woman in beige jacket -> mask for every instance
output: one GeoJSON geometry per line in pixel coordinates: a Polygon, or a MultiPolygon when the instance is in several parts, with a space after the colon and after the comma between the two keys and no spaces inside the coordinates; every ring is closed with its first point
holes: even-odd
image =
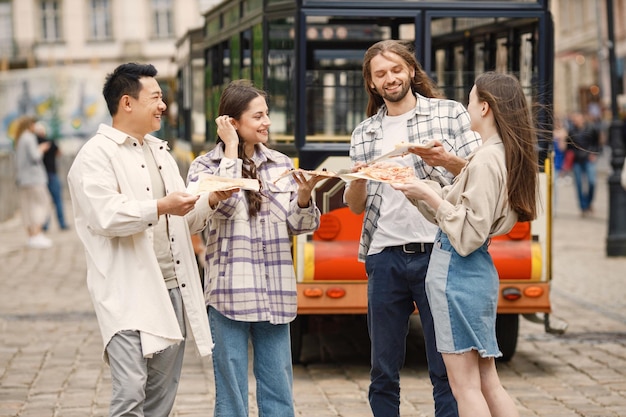
{"type": "Polygon", "coordinates": [[[536,139],[527,102],[519,81],[513,76],[490,72],[478,77],[470,93],[468,109],[472,127],[483,139],[483,144],[468,157],[467,163],[451,185],[442,188],[437,182],[416,179],[408,184],[394,185],[396,189],[401,190],[425,215],[439,226],[426,278],[426,289],[434,320],[437,348],[442,354],[447,369],[452,391],[457,401],[460,417],[519,416],[514,403],[501,384],[495,367],[495,358],[501,356],[495,333],[498,284],[498,275],[488,250],[489,238],[509,232],[517,221],[530,221],[536,217],[537,160],[536,139]]]}

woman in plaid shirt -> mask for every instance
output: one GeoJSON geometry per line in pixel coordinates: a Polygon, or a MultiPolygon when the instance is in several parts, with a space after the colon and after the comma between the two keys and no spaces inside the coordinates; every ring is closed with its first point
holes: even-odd
{"type": "Polygon", "coordinates": [[[188,181],[196,181],[201,173],[231,178],[257,178],[261,184],[260,192],[234,190],[210,193],[209,200],[212,211],[209,218],[205,274],[205,292],[210,324],[215,343],[213,358],[216,389],[215,416],[230,416],[239,417],[248,415],[248,342],[252,341],[259,413],[265,416],[293,416],[292,381],[289,323],[295,318],[297,309],[296,280],[291,251],[291,239],[294,235],[312,232],[319,226],[320,212],[310,197],[316,183],[325,178],[318,176],[306,177],[298,172],[274,184],[274,180],[294,165],[289,157],[265,146],[268,140],[270,123],[265,93],[245,80],[232,81],[222,93],[217,120],[218,145],[210,152],[197,158],[190,167],[188,181]]]}

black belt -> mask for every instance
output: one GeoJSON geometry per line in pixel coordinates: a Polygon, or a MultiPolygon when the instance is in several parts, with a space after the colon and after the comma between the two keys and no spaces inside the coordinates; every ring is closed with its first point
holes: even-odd
{"type": "Polygon", "coordinates": [[[424,253],[428,253],[432,252],[433,247],[433,243],[425,243],[422,242],[418,243],[410,243],[402,245],[391,247],[393,249],[401,250],[405,253],[409,254],[424,253]]]}

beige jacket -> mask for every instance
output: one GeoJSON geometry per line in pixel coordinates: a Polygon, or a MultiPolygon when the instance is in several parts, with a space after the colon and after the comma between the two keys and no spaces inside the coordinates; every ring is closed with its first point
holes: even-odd
{"type": "MultiPolygon", "coordinates": [[[[85,144],[76,156],[68,175],[68,181],[75,219],[76,231],[84,245],[87,263],[87,283],[97,317],[105,348],[114,334],[123,330],[137,330],[141,332],[143,355],[147,357],[184,340],[153,247],[153,228],[158,220],[156,199],[152,196],[150,177],[142,149],[137,140],[110,126],[100,125],[98,133],[85,144]]],[[[168,216],[168,225],[175,270],[183,300],[186,320],[201,355],[209,355],[213,346],[199,274],[190,236],[206,227],[209,208],[207,198],[198,200],[196,208],[185,216],[168,216]]],[[[166,193],[185,190],[185,184],[165,141],[148,135],[143,139],[151,147],[165,186],[166,193]]],[[[108,361],[105,350],[103,358],[108,361]]]]}
{"type": "Polygon", "coordinates": [[[469,155],[467,164],[451,184],[442,188],[438,183],[430,180],[426,181],[444,200],[436,212],[428,205],[422,201],[413,201],[428,220],[438,225],[441,230],[447,234],[452,245],[460,255],[466,256],[483,245],[488,238],[508,233],[517,221],[517,213],[510,209],[506,189],[507,179],[504,146],[499,136],[493,136],[484,141],[482,145],[469,155]]]}

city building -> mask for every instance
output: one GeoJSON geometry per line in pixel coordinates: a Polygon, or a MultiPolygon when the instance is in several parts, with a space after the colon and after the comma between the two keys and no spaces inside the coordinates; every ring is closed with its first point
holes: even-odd
{"type": "MultiPolygon", "coordinates": [[[[175,59],[177,41],[191,29],[202,26],[205,13],[217,0],[0,0],[0,148],[9,148],[16,119],[23,114],[35,115],[48,124],[53,135],[57,137],[87,137],[93,134],[98,124],[108,120],[109,116],[100,91],[106,74],[123,62],[151,63],[156,66],[167,104],[175,103],[174,93],[177,70],[175,59]]],[[[168,114],[168,119],[164,125],[165,133],[176,116],[168,114]]]]}
{"type": "Polygon", "coordinates": [[[626,0],[613,0],[613,9],[607,13],[607,0],[553,0],[551,5],[555,24],[555,50],[554,107],[556,115],[561,117],[575,111],[579,111],[610,120],[612,116],[611,111],[611,75],[609,63],[608,18],[614,19],[614,27],[616,62],[616,68],[618,109],[623,114],[626,110],[626,97],[624,93],[624,71],[626,57],[626,0]]]}
{"type": "Polygon", "coordinates": [[[190,28],[203,25],[203,13],[216,1],[209,0],[39,0],[0,0],[0,70],[12,70],[26,68],[67,66],[92,68],[102,66],[109,68],[122,62],[133,61],[152,62],[165,77],[175,75],[176,70],[172,64],[176,40],[187,32],[190,28]]]}

